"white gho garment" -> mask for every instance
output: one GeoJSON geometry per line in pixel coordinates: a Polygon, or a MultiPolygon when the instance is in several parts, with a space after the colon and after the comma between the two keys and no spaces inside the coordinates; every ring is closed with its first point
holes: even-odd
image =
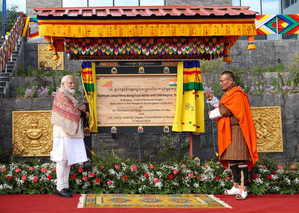
{"type": "Polygon", "coordinates": [[[62,163],[63,160],[67,160],[69,166],[70,165],[78,163],[86,162],[87,161],[87,157],[84,142],[82,138],[55,137],[53,141],[53,148],[51,152],[51,158],[50,156],[51,161],[57,162],[58,163],[62,163]]]}
{"type": "Polygon", "coordinates": [[[219,101],[214,95],[213,98],[211,100],[207,100],[207,103],[213,105],[211,106],[215,107],[217,109],[212,110],[210,113],[209,118],[213,120],[214,119],[220,118],[223,117],[220,113],[219,108],[217,108],[219,105],[219,101]]]}
{"type": "Polygon", "coordinates": [[[210,100],[207,99],[207,103],[211,104],[212,106],[216,108],[217,107],[219,106],[219,100],[217,99],[218,98],[213,95],[213,98],[210,100]]]}
{"type": "Polygon", "coordinates": [[[219,108],[217,108],[213,110],[210,112],[209,118],[213,120],[214,119],[220,118],[223,117],[220,113],[219,108]]]}

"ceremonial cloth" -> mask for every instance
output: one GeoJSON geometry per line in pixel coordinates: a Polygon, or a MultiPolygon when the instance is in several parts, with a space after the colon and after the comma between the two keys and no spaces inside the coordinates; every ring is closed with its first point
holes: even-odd
{"type": "Polygon", "coordinates": [[[70,135],[74,135],[77,133],[81,116],[81,113],[78,107],[78,101],[62,87],[57,91],[57,92],[55,96],[53,104],[52,111],[51,123],[58,126],[62,128],[63,131],[70,135]]]}
{"type": "MultiPolygon", "coordinates": [[[[249,101],[247,96],[242,89],[238,88],[239,87],[234,87],[224,95],[222,99],[219,103],[219,107],[223,103],[235,116],[239,120],[239,124],[245,139],[248,148],[250,153],[251,160],[247,162],[249,168],[252,168],[257,160],[258,160],[257,145],[256,141],[257,137],[253,120],[251,112],[250,107],[249,101]]],[[[228,167],[228,160],[220,160],[223,153],[232,141],[231,129],[230,118],[228,117],[217,118],[218,134],[218,138],[219,158],[221,163],[226,167],[228,167]]]]}

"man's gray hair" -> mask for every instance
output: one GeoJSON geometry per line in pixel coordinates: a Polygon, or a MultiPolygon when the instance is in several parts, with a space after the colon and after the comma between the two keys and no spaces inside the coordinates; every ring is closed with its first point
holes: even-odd
{"type": "Polygon", "coordinates": [[[70,75],[66,75],[62,78],[60,87],[62,87],[62,83],[65,83],[66,79],[70,77],[72,78],[74,77],[70,75]]]}

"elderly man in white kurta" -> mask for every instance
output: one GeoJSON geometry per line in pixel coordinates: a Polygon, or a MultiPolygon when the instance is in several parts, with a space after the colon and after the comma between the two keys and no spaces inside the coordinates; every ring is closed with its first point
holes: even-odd
{"type": "Polygon", "coordinates": [[[61,86],[55,96],[53,104],[51,122],[53,125],[53,147],[50,159],[56,163],[57,185],[57,190],[55,191],[55,195],[68,198],[72,197],[73,190],[69,188],[69,181],[70,167],[72,164],[86,162],[87,158],[84,141],[83,140],[84,136],[83,131],[83,118],[89,118],[89,113],[85,111],[85,104],[80,109],[78,106],[78,101],[73,96],[75,92],[75,81],[73,77],[69,75],[62,77],[61,86]]]}

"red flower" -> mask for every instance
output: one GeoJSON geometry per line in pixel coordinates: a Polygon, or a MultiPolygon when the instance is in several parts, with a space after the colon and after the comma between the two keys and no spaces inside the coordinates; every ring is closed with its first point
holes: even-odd
{"type": "Polygon", "coordinates": [[[258,178],[258,175],[254,174],[253,173],[253,177],[254,179],[258,178]]]}
{"type": "Polygon", "coordinates": [[[216,177],[215,180],[218,181],[221,179],[218,177],[216,177]]]}
{"type": "Polygon", "coordinates": [[[271,175],[267,175],[267,177],[270,181],[272,178],[272,176],[271,175]]]}
{"type": "Polygon", "coordinates": [[[159,179],[158,178],[154,178],[153,181],[155,183],[159,182],[159,179]]]}
{"type": "Polygon", "coordinates": [[[42,168],[41,171],[41,172],[46,173],[47,171],[47,169],[46,168],[42,168]]]}
{"type": "Polygon", "coordinates": [[[24,182],[26,180],[26,176],[22,176],[21,178],[24,182]]]}
{"type": "Polygon", "coordinates": [[[225,178],[228,180],[230,180],[230,177],[228,176],[225,178]]]}
{"type": "Polygon", "coordinates": [[[100,183],[101,181],[100,177],[99,179],[98,177],[95,181],[96,183],[100,183]]]}
{"type": "Polygon", "coordinates": [[[10,180],[11,180],[11,176],[7,176],[7,179],[10,180]]]}
{"type": "Polygon", "coordinates": [[[142,182],[139,182],[139,185],[142,185],[142,182]]]}
{"type": "MultiPolygon", "coordinates": [[[[32,171],[35,169],[32,167],[30,167],[29,170],[32,171]]],[[[56,168],[55,169],[56,171],[56,168]]]]}
{"type": "Polygon", "coordinates": [[[209,168],[209,165],[207,164],[205,164],[205,168],[209,168]]]}
{"type": "Polygon", "coordinates": [[[120,168],[120,165],[115,165],[115,168],[118,169],[120,168]]]}
{"type": "Polygon", "coordinates": [[[285,171],[288,173],[289,173],[289,170],[285,171]]]}
{"type": "Polygon", "coordinates": [[[173,179],[173,175],[169,174],[171,175],[168,175],[168,177],[169,179],[173,179]]]}
{"type": "Polygon", "coordinates": [[[95,174],[92,172],[90,174],[89,172],[89,177],[94,177],[95,174]]]}
{"type": "Polygon", "coordinates": [[[144,177],[148,178],[146,177],[150,176],[146,173],[144,175],[144,177]]]}
{"type": "Polygon", "coordinates": [[[272,172],[275,174],[277,174],[277,172],[275,171],[272,172]]]}
{"type": "Polygon", "coordinates": [[[74,175],[71,176],[72,179],[75,179],[76,177],[75,173],[74,175]]]}
{"type": "Polygon", "coordinates": [[[56,171],[56,167],[55,168],[54,166],[53,171],[56,171]]]}
{"type": "Polygon", "coordinates": [[[39,180],[37,176],[36,175],[33,179],[33,180],[36,184],[39,180]]]}
{"type": "Polygon", "coordinates": [[[266,165],[262,165],[263,168],[267,168],[266,165]]]}
{"type": "Polygon", "coordinates": [[[190,173],[187,175],[191,178],[193,178],[195,176],[191,173],[190,173]]]}
{"type": "Polygon", "coordinates": [[[183,177],[181,178],[184,180],[187,178],[183,177]]]}
{"type": "Polygon", "coordinates": [[[104,166],[100,166],[101,170],[102,169],[106,168],[104,166]]]}
{"type": "Polygon", "coordinates": [[[283,169],[283,166],[282,165],[278,165],[277,169],[278,168],[279,169],[283,169]]]}
{"type": "Polygon", "coordinates": [[[137,170],[137,167],[134,165],[132,165],[131,168],[132,171],[137,170]]]}
{"type": "Polygon", "coordinates": [[[124,176],[121,178],[126,181],[128,179],[126,178],[128,177],[124,176]]]}
{"type": "Polygon", "coordinates": [[[113,181],[110,180],[106,183],[109,185],[113,184],[113,181]]]}
{"type": "Polygon", "coordinates": [[[200,175],[199,177],[200,181],[202,178],[200,175]]]}
{"type": "Polygon", "coordinates": [[[51,177],[53,176],[49,175],[46,177],[50,180],[53,178],[51,177]]]}
{"type": "Polygon", "coordinates": [[[178,174],[179,171],[177,169],[173,169],[173,173],[174,175],[178,174]]]}
{"type": "Polygon", "coordinates": [[[78,170],[79,173],[81,173],[85,170],[84,169],[80,167],[78,170]]]}
{"type": "Polygon", "coordinates": [[[248,182],[251,182],[250,178],[249,180],[248,178],[248,182]]]}
{"type": "Polygon", "coordinates": [[[1,171],[2,173],[6,171],[6,169],[2,169],[1,171]]]}
{"type": "Polygon", "coordinates": [[[295,165],[291,165],[290,168],[291,169],[296,169],[296,166],[295,165]]]}
{"type": "Polygon", "coordinates": [[[151,164],[149,167],[150,169],[154,169],[155,167],[151,164]]]}
{"type": "Polygon", "coordinates": [[[16,172],[17,172],[17,173],[21,171],[22,170],[18,168],[14,171],[16,172]]]}
{"type": "Polygon", "coordinates": [[[83,181],[87,181],[89,179],[85,176],[83,176],[82,179],[83,181]]]}
{"type": "Polygon", "coordinates": [[[179,167],[184,168],[187,166],[184,164],[183,164],[179,167]]]}

